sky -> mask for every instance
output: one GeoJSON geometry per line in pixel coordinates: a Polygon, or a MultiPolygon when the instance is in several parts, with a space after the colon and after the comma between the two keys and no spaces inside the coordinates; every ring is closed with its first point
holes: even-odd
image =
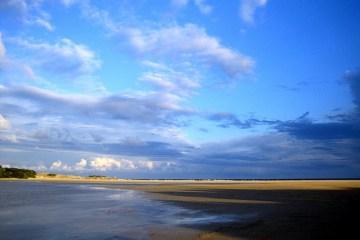
{"type": "Polygon", "coordinates": [[[360,173],[360,2],[356,0],[337,1],[333,0],[302,1],[268,0],[159,0],[155,1],[133,0],[0,0],[0,164],[4,166],[29,168],[42,172],[88,175],[93,174],[131,178],[360,178],[360,173]]]}

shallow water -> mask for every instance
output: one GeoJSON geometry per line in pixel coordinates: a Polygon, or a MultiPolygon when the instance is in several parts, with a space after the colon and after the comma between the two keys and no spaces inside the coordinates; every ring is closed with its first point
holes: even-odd
{"type": "Polygon", "coordinates": [[[234,221],[234,216],[226,215],[210,215],[202,212],[185,209],[148,198],[146,194],[138,191],[108,189],[102,186],[80,184],[63,184],[28,182],[0,182],[0,239],[4,240],[43,239],[49,240],[72,239],[80,240],[85,239],[91,240],[96,239],[112,240],[150,239],[149,229],[153,227],[190,226],[220,222],[234,221]]]}

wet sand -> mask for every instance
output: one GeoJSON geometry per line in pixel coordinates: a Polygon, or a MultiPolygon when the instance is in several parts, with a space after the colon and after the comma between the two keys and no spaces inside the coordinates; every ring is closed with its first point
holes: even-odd
{"type": "MultiPolygon", "coordinates": [[[[245,181],[243,182],[218,182],[184,183],[178,182],[135,185],[123,185],[119,188],[139,190],[148,192],[153,198],[190,209],[203,211],[213,214],[232,214],[239,217],[236,221],[229,223],[206,225],[187,226],[188,229],[183,229],[185,234],[192,231],[195,235],[191,235],[193,239],[320,239],[345,239],[348,234],[357,234],[356,221],[360,212],[360,181],[245,181]]],[[[159,230],[154,232],[154,239],[163,239],[160,234],[165,234],[174,239],[181,239],[181,233],[174,234],[159,230]]]]}
{"type": "Polygon", "coordinates": [[[136,190],[146,192],[151,198],[195,211],[205,212],[214,215],[235,215],[235,221],[225,223],[199,224],[165,228],[154,226],[150,230],[151,239],[201,239],[205,240],[222,239],[322,239],[350,239],[346,236],[357,236],[357,220],[360,213],[360,180],[339,180],[325,181],[321,180],[295,181],[198,181],[188,180],[184,181],[132,180],[54,179],[44,179],[34,180],[43,182],[84,183],[100,184],[108,188],[136,190]]]}

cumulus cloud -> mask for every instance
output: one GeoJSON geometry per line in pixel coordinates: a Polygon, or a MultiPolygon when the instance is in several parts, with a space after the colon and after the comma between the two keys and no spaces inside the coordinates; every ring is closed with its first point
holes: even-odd
{"type": "Polygon", "coordinates": [[[68,165],[66,164],[61,161],[58,160],[58,161],[53,162],[50,167],[50,170],[57,170],[66,171],[70,171],[73,169],[68,165]]]}
{"type": "Polygon", "coordinates": [[[139,167],[140,166],[144,168],[146,168],[150,170],[154,169],[155,165],[156,164],[152,161],[139,161],[138,165],[139,163],[139,167]]]}
{"type": "Polygon", "coordinates": [[[90,167],[101,171],[105,171],[115,169],[135,169],[136,167],[134,163],[132,161],[124,159],[115,159],[107,157],[98,157],[91,161],[90,162],[90,167]]]}
{"type": "Polygon", "coordinates": [[[53,44],[45,42],[37,42],[16,38],[11,41],[29,52],[33,66],[39,66],[43,71],[47,71],[59,75],[65,75],[74,77],[93,73],[100,68],[101,62],[95,55],[86,45],[78,44],[69,39],[64,38],[53,44]]]}
{"type": "Polygon", "coordinates": [[[80,161],[75,164],[75,168],[78,169],[84,169],[87,165],[87,160],[85,159],[81,159],[80,161]]]}
{"type": "Polygon", "coordinates": [[[242,20],[246,23],[250,23],[250,24],[254,22],[254,16],[257,9],[258,8],[263,7],[267,4],[267,0],[241,0],[240,9],[240,16],[242,20]]]}
{"type": "Polygon", "coordinates": [[[146,170],[150,170],[154,169],[155,165],[154,161],[146,160],[130,160],[121,158],[103,157],[96,157],[90,160],[82,159],[78,162],[74,164],[67,164],[59,160],[52,163],[49,169],[51,170],[66,171],[109,171],[130,170],[141,169],[146,170]]]}

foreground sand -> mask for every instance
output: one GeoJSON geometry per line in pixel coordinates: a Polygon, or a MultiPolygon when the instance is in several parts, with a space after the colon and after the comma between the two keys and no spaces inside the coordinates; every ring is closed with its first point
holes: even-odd
{"type": "Polygon", "coordinates": [[[130,189],[148,192],[149,196],[155,199],[187,208],[215,214],[230,214],[240,217],[235,222],[219,224],[184,226],[164,229],[156,226],[150,229],[151,239],[201,239],[205,240],[224,239],[348,239],[349,234],[357,235],[357,220],[360,213],[360,181],[341,180],[327,181],[195,181],[190,180],[184,181],[162,181],[106,179],[41,178],[34,181],[73,183],[86,183],[103,184],[109,188],[130,189]]]}

